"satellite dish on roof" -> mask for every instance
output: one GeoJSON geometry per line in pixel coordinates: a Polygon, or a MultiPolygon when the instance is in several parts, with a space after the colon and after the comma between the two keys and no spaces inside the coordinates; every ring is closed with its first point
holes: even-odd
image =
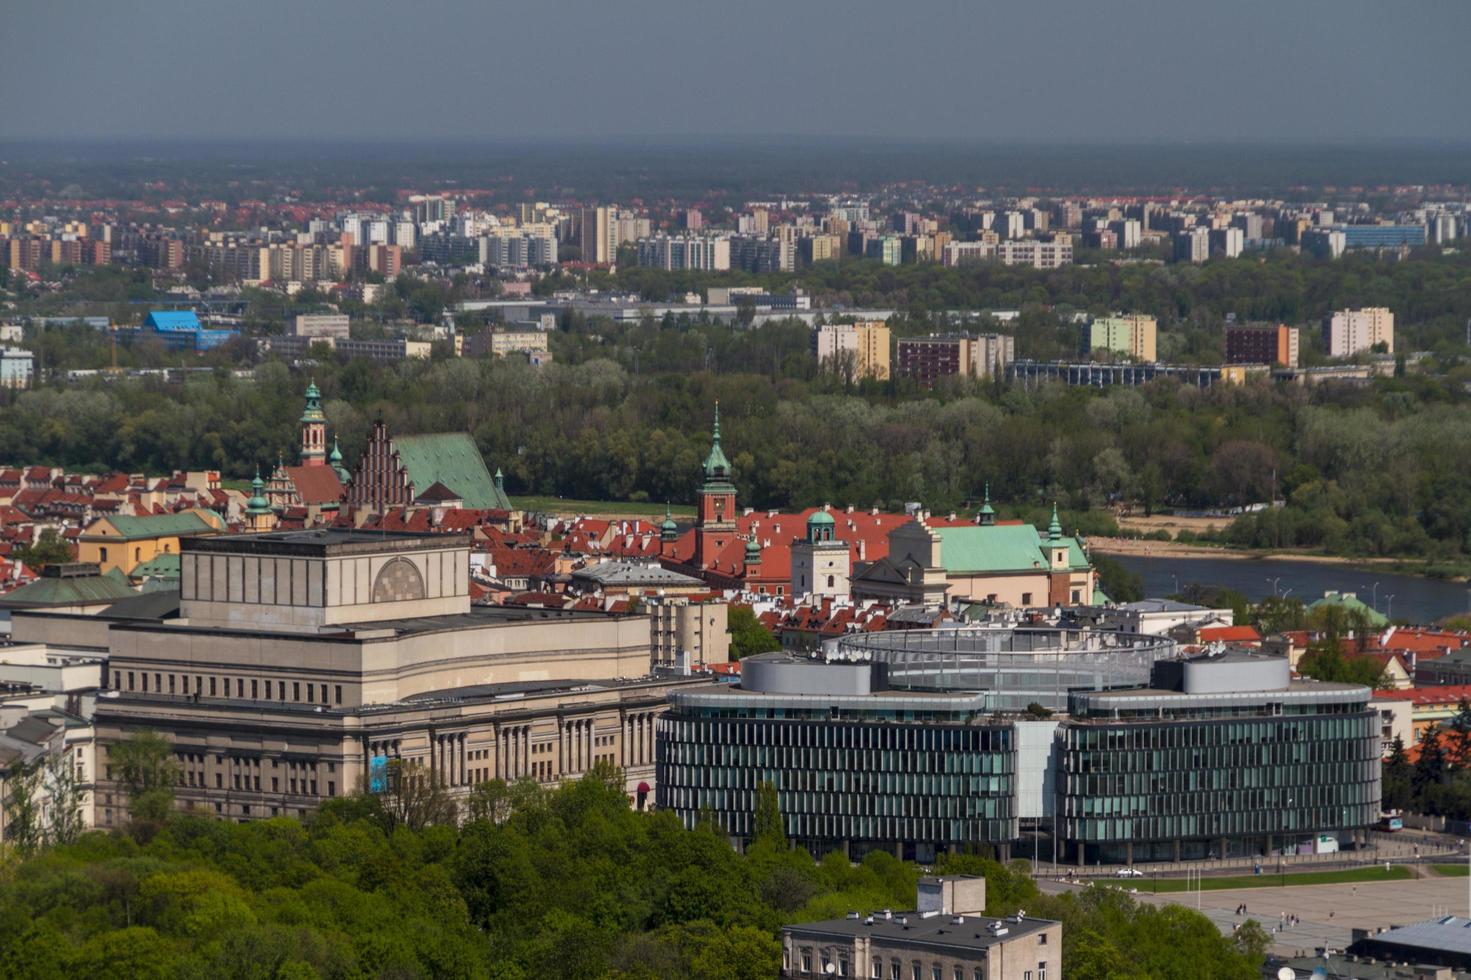
{"type": "Polygon", "coordinates": [[[1296,972],[1290,967],[1285,966],[1280,968],[1276,975],[1278,980],[1296,980],[1296,972]]]}

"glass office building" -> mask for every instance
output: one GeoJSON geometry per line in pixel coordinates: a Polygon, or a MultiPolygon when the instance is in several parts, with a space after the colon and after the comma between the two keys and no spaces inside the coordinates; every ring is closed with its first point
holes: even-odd
{"type": "Polygon", "coordinates": [[[671,714],[658,725],[656,798],[659,806],[679,813],[688,827],[710,814],[733,839],[750,840],[758,787],[768,781],[775,785],[787,837],[817,853],[841,848],[855,859],[877,847],[917,860],[933,860],[937,850],[978,842],[1006,845],[1017,836],[1015,734],[1010,724],[988,722],[983,697],[873,690],[871,665],[831,664],[821,671],[803,670],[813,663],[786,653],[747,659],[740,687],[694,689],[671,701],[671,714]]]}
{"type": "Polygon", "coordinates": [[[1062,730],[1058,780],[1060,834],[1074,848],[1068,857],[1079,863],[1124,863],[1249,855],[1316,846],[1320,836],[1357,842],[1378,816],[1380,801],[1380,749],[1376,713],[1369,708],[1370,691],[1362,686],[1290,680],[1285,659],[1237,653],[1161,665],[1150,690],[1080,693],[1062,730]]]}
{"type": "Polygon", "coordinates": [[[751,839],[759,785],[773,783],[788,837],[818,854],[839,848],[855,858],[878,847],[922,862],[947,849],[989,844],[1004,859],[1030,827],[1030,842],[1018,852],[1035,851],[1044,828],[1049,850],[1068,862],[1119,863],[1258,854],[1334,840],[1358,842],[1379,815],[1380,771],[1378,721],[1365,687],[1290,680],[1286,659],[1244,652],[1181,660],[1158,638],[1142,638],[1139,646],[1158,658],[1142,682],[1132,658],[1120,655],[1116,639],[1079,644],[1076,630],[1057,639],[1072,649],[1055,661],[1070,691],[1066,713],[1041,722],[977,683],[982,677],[1018,692],[1051,692],[1039,679],[1041,638],[1029,635],[1021,649],[998,650],[996,630],[973,638],[910,639],[904,648],[854,662],[851,649],[832,661],[780,652],[745,659],[739,685],[715,684],[669,692],[671,707],[657,724],[657,803],[691,826],[710,816],[737,842],[751,839]],[[1078,659],[1089,646],[1100,659],[1097,673],[1080,672],[1078,659]],[[922,677],[925,652],[934,655],[932,676],[922,677]]]}

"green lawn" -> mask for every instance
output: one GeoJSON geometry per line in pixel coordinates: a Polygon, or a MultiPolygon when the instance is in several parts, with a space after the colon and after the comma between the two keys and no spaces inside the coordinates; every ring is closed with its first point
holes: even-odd
{"type": "Polygon", "coordinates": [[[1471,873],[1471,869],[1464,863],[1445,864],[1437,863],[1430,865],[1436,875],[1455,877],[1464,877],[1471,873]]]}
{"type": "MultiPolygon", "coordinates": [[[[1252,874],[1203,878],[1199,886],[1204,890],[1220,890],[1263,887],[1276,887],[1280,885],[1308,885],[1365,882],[1411,879],[1415,875],[1409,867],[1394,865],[1387,872],[1382,865],[1324,872],[1294,872],[1278,875],[1264,864],[1261,876],[1252,874]]],[[[1166,893],[1192,891],[1197,887],[1195,880],[1182,878],[1161,878],[1157,881],[1147,874],[1143,878],[1125,879],[1107,879],[1106,884],[1126,888],[1137,888],[1141,893],[1150,892],[1166,893]]]]}
{"type": "MultiPolygon", "coordinates": [[[[512,503],[522,510],[563,515],[663,516],[666,510],[666,504],[659,502],[625,502],[578,500],[544,496],[512,497],[512,503]]],[[[675,517],[694,517],[695,507],[686,505],[673,505],[672,510],[675,517]]]]}

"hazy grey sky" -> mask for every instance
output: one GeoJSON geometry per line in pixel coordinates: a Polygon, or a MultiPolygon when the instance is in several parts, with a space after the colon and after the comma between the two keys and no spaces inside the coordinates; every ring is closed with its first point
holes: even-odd
{"type": "Polygon", "coordinates": [[[708,134],[823,134],[990,139],[1295,139],[1424,138],[1471,139],[1471,3],[1462,0],[644,0],[9,0],[0,20],[0,139],[129,137],[453,139],[708,134]]]}

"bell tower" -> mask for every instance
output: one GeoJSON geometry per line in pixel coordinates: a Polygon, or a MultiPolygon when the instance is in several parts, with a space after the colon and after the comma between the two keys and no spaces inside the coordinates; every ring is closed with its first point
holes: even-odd
{"type": "Polygon", "coordinates": [[[718,401],[715,406],[712,447],[704,463],[704,480],[699,492],[699,508],[696,520],[694,562],[701,570],[710,568],[716,557],[736,536],[736,489],[731,481],[732,468],[721,446],[719,407],[718,401]]]}
{"type": "Polygon", "coordinates": [[[301,464],[307,466],[325,466],[327,453],[325,443],[326,418],[321,406],[321,394],[313,380],[305,392],[306,404],[301,420],[301,464]]]}

